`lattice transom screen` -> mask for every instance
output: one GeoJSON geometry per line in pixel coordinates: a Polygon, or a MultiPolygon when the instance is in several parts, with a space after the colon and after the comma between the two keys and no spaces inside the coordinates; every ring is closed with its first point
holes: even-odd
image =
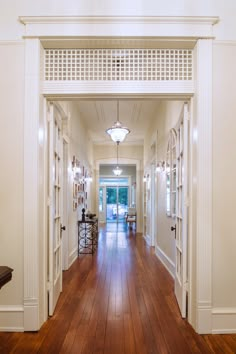
{"type": "Polygon", "coordinates": [[[186,49],[45,49],[44,62],[44,80],[49,81],[63,81],[67,80],[80,81],[94,81],[101,80],[105,81],[114,80],[114,81],[125,80],[131,81],[136,80],[142,81],[143,80],[153,81],[172,80],[177,81],[188,80],[193,80],[193,54],[192,50],[186,49]]]}

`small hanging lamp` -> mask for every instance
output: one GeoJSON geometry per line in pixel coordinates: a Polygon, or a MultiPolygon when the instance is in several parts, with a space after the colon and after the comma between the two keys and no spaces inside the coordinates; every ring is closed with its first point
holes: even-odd
{"type": "Polygon", "coordinates": [[[115,169],[113,169],[113,173],[117,176],[120,176],[122,172],[122,169],[119,168],[118,161],[118,148],[119,142],[117,142],[117,165],[115,169]]]}
{"type": "Polygon", "coordinates": [[[117,101],[117,120],[112,127],[106,130],[106,133],[109,134],[112,140],[117,143],[123,142],[126,137],[126,135],[130,133],[130,130],[126,127],[122,126],[122,125],[119,120],[119,101],[117,101]]]}

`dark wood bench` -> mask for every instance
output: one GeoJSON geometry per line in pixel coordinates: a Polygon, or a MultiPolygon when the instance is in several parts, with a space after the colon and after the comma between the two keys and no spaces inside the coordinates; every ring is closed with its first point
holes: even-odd
{"type": "Polygon", "coordinates": [[[11,267],[4,266],[0,266],[0,289],[3,286],[12,279],[12,275],[13,269],[9,268],[11,267]]]}

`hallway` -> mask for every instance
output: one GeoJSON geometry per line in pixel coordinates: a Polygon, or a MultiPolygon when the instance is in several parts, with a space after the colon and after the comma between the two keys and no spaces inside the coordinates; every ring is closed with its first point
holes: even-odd
{"type": "Polygon", "coordinates": [[[173,292],[173,280],[153,252],[151,248],[147,246],[141,234],[136,234],[131,231],[127,232],[126,227],[120,224],[118,230],[116,224],[109,224],[106,228],[100,230],[98,251],[93,255],[85,255],[78,257],[69,270],[64,272],[63,291],[60,297],[53,317],[47,321],[38,333],[0,333],[0,354],[19,353],[48,353],[52,354],[65,353],[105,353],[109,354],[156,353],[184,354],[197,353],[236,353],[236,335],[198,336],[185,320],[181,320],[173,292]]]}

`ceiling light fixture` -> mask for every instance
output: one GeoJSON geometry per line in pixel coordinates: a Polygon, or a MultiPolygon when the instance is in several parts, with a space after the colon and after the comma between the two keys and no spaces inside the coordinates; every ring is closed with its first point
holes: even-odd
{"type": "Polygon", "coordinates": [[[130,130],[126,127],[122,126],[122,125],[119,120],[119,101],[117,101],[117,120],[112,127],[106,130],[106,133],[109,134],[112,140],[117,143],[123,142],[126,137],[126,135],[130,133],[130,130]]]}
{"type": "Polygon", "coordinates": [[[117,142],[117,165],[115,169],[113,169],[113,173],[117,176],[120,176],[122,172],[122,169],[119,168],[118,163],[118,150],[119,142],[117,142]]]}

